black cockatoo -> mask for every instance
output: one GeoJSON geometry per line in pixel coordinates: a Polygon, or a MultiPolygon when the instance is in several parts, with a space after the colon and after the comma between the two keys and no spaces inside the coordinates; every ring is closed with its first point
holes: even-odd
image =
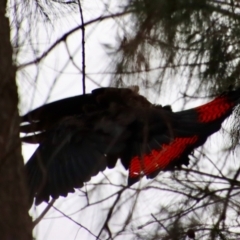
{"type": "Polygon", "coordinates": [[[74,188],[81,188],[84,183],[107,167],[113,168],[118,158],[129,172],[128,185],[135,183],[143,176],[154,178],[160,171],[173,170],[189,163],[189,155],[195,148],[203,144],[209,136],[220,129],[222,123],[232,112],[234,107],[239,103],[240,95],[240,90],[230,91],[224,93],[208,103],[198,107],[174,113],[169,106],[164,107],[150,103],[147,99],[137,93],[136,89],[118,88],[99,88],[88,94],[68,98],[47,104],[32,111],[22,117],[20,131],[29,134],[22,138],[23,142],[39,143],[39,146],[26,165],[26,171],[31,203],[35,197],[35,204],[39,205],[43,201],[48,201],[50,196],[55,199],[61,196],[65,196],[70,192],[74,192],[74,188]]]}

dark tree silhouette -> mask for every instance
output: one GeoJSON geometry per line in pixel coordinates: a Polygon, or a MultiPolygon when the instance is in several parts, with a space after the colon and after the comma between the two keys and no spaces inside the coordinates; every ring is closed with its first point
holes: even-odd
{"type": "Polygon", "coordinates": [[[0,206],[1,204],[0,213],[1,217],[0,224],[0,231],[1,239],[5,240],[10,239],[32,239],[31,236],[32,227],[30,218],[28,214],[27,192],[25,184],[25,176],[23,168],[23,160],[21,154],[21,145],[19,135],[19,125],[18,102],[18,96],[15,78],[16,68],[13,63],[12,57],[13,53],[11,44],[9,19],[6,16],[6,9],[7,1],[1,1],[0,6],[0,20],[1,24],[0,35],[1,35],[0,42],[0,93],[1,97],[0,106],[0,126],[1,124],[0,133],[0,206]]]}

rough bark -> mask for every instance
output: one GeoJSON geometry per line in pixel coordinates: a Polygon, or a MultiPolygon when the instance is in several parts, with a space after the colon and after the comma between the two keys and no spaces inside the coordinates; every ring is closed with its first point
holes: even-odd
{"type": "Polygon", "coordinates": [[[27,197],[24,176],[24,168],[23,159],[21,153],[21,145],[19,137],[19,124],[17,87],[15,81],[16,69],[13,64],[12,59],[12,49],[10,41],[10,30],[9,21],[5,14],[7,0],[0,0],[0,21],[1,25],[0,30],[0,239],[5,240],[25,240],[32,239],[31,234],[31,220],[28,214],[27,197]]]}

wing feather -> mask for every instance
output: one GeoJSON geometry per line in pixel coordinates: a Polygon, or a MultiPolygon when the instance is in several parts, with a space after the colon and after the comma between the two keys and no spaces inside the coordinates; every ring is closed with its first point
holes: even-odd
{"type": "Polygon", "coordinates": [[[196,108],[174,113],[169,106],[163,107],[153,105],[143,97],[129,89],[101,88],[95,90],[90,94],[70,98],[51,103],[36,109],[22,117],[23,124],[20,128],[21,132],[31,134],[23,137],[23,141],[41,144],[27,163],[26,168],[30,191],[30,200],[36,199],[35,203],[39,204],[43,201],[48,201],[50,197],[57,198],[61,196],[65,196],[76,188],[81,187],[94,176],[107,167],[114,167],[119,157],[124,167],[129,170],[128,184],[130,185],[138,181],[143,176],[153,178],[161,171],[173,170],[189,163],[189,154],[197,147],[203,144],[210,135],[220,129],[222,123],[231,113],[235,105],[239,103],[240,90],[232,91],[223,94],[212,101],[196,108]]]}

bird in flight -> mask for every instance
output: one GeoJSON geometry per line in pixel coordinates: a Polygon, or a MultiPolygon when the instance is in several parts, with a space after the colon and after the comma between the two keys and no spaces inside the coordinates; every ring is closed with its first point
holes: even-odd
{"type": "Polygon", "coordinates": [[[219,130],[223,121],[231,114],[235,106],[239,103],[240,95],[240,89],[226,92],[220,95],[210,102],[198,107],[173,113],[170,106],[153,105],[144,97],[138,94],[137,88],[100,88],[92,91],[92,93],[68,98],[47,104],[36,109],[21,117],[20,132],[28,134],[21,138],[23,142],[40,144],[37,149],[26,164],[26,172],[29,189],[29,195],[31,203],[35,200],[36,206],[44,201],[48,202],[50,197],[56,199],[60,196],[66,196],[76,188],[80,188],[95,175],[107,168],[113,168],[119,158],[124,167],[128,170],[128,186],[135,184],[141,177],[153,178],[161,171],[171,171],[189,163],[189,156],[194,149],[202,145],[210,135],[219,130]]]}

